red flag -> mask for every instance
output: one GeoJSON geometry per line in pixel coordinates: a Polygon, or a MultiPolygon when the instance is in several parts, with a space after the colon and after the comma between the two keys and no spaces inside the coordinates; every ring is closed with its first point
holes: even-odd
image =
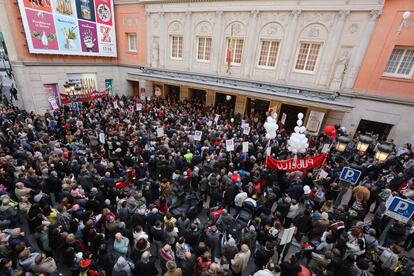
{"type": "Polygon", "coordinates": [[[227,64],[227,72],[229,72],[231,67],[231,59],[232,53],[230,47],[230,42],[227,49],[227,54],[226,58],[227,64]]]}
{"type": "Polygon", "coordinates": [[[271,157],[266,157],[265,163],[267,168],[280,170],[290,172],[295,171],[299,171],[308,170],[316,168],[320,166],[324,163],[326,157],[326,153],[309,158],[300,158],[284,160],[276,160],[271,157]]]}

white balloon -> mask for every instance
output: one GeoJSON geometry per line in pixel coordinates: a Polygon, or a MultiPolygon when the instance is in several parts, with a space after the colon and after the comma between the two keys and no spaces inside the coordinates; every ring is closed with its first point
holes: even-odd
{"type": "Polygon", "coordinates": [[[297,120],[297,124],[299,127],[302,126],[303,122],[302,120],[297,120]]]}
{"type": "Polygon", "coordinates": [[[233,123],[234,122],[234,118],[232,118],[229,120],[233,123]]]}
{"type": "Polygon", "coordinates": [[[278,124],[275,124],[275,130],[278,130],[279,127],[278,124]]]}
{"type": "Polygon", "coordinates": [[[270,134],[270,139],[274,139],[276,137],[276,133],[275,132],[270,134]]]}
{"type": "Polygon", "coordinates": [[[296,126],[295,125],[294,130],[297,134],[298,133],[300,132],[300,127],[296,126]]]}
{"type": "Polygon", "coordinates": [[[301,126],[300,128],[300,132],[303,133],[306,131],[306,127],[305,126],[301,126]]]}
{"type": "Polygon", "coordinates": [[[265,139],[270,139],[270,134],[268,132],[265,137],[267,138],[265,139]]]}
{"type": "Polygon", "coordinates": [[[304,116],[304,114],[303,113],[299,113],[298,115],[298,119],[302,120],[304,116]]]}

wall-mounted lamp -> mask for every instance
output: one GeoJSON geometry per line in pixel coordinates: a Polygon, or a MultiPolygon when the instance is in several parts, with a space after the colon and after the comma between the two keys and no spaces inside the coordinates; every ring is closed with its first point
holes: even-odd
{"type": "Polygon", "coordinates": [[[411,12],[409,11],[405,11],[402,16],[402,17],[401,23],[397,31],[397,35],[399,35],[402,31],[402,30],[405,26],[406,28],[408,27],[407,24],[407,19],[411,16],[411,12]]]}

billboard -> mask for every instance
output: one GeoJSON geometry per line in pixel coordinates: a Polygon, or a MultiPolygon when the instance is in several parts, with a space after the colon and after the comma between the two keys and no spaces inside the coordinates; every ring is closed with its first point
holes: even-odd
{"type": "Polygon", "coordinates": [[[21,15],[28,46],[30,53],[41,54],[48,54],[71,55],[117,57],[113,0],[18,0],[21,15]]]}

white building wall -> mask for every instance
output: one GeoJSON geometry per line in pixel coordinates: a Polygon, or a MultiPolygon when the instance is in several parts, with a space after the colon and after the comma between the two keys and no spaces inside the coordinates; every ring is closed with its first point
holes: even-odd
{"type": "Polygon", "coordinates": [[[253,6],[250,1],[184,1],[185,3],[172,3],[146,0],[146,9],[151,30],[147,43],[150,60],[148,63],[157,68],[244,79],[263,81],[271,83],[292,85],[309,88],[336,91],[346,88],[352,88],[356,72],[359,68],[367,46],[365,40],[370,37],[383,4],[376,0],[347,1],[343,0],[328,1],[324,0],[310,1],[255,1],[253,6]],[[298,72],[295,68],[300,42],[316,42],[322,45],[318,56],[316,68],[313,72],[298,72]],[[261,39],[279,41],[277,64],[274,68],[265,68],[258,65],[261,39]],[[226,61],[227,45],[226,39],[230,36],[244,40],[241,65],[233,65],[229,74],[226,61]],[[211,61],[205,62],[196,61],[198,36],[212,37],[211,61]],[[178,60],[171,58],[171,35],[183,35],[183,58],[178,60]],[[352,70],[348,73],[348,64],[352,70]]]}

